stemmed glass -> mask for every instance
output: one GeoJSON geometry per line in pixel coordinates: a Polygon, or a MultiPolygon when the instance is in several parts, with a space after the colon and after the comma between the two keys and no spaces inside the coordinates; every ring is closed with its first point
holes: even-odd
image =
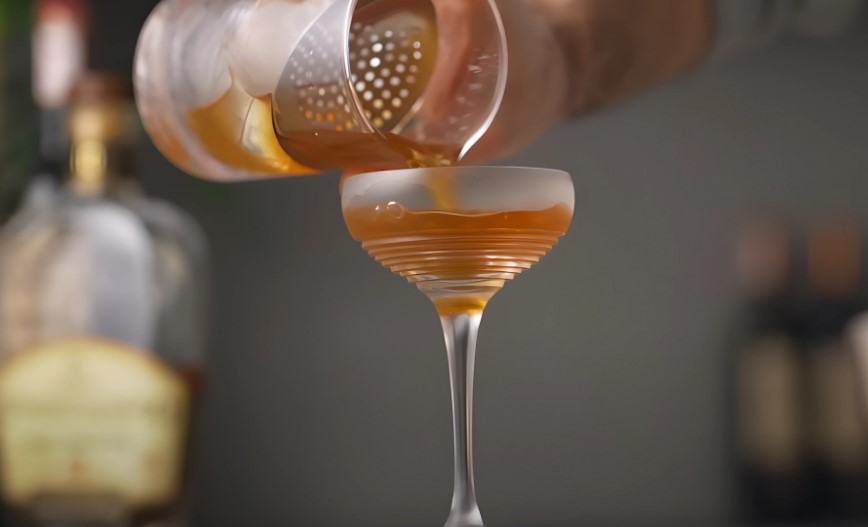
{"type": "Polygon", "coordinates": [[[472,384],[477,333],[485,305],[507,282],[542,258],[567,231],[573,215],[574,190],[568,173],[534,168],[454,167],[489,128],[504,95],[507,71],[506,36],[495,0],[434,1],[430,0],[162,0],[144,27],[138,45],[135,74],[137,101],[145,126],[161,151],[179,167],[200,177],[225,181],[315,173],[330,169],[364,172],[342,180],[342,211],[351,234],[377,260],[418,287],[433,301],[441,320],[448,353],[454,421],[455,487],[448,527],[483,526],[474,491],[472,456],[472,384]],[[435,167],[378,171],[385,167],[435,167]]]}
{"type": "Polygon", "coordinates": [[[532,266],[554,246],[570,225],[574,207],[574,188],[569,174],[556,170],[514,167],[446,167],[396,170],[358,174],[344,179],[341,190],[343,215],[350,233],[374,259],[415,285],[432,301],[439,315],[446,344],[451,385],[454,441],[454,489],[451,510],[445,527],[478,527],[483,525],[475,494],[472,455],[472,394],[477,334],[484,309],[491,298],[505,283],[532,266]]]}

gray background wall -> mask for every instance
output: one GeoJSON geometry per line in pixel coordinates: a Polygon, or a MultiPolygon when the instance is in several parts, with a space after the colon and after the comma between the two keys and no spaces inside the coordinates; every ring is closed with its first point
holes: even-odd
{"type": "MultiPolygon", "coordinates": [[[[488,524],[497,526],[574,525],[581,521],[647,524],[726,520],[732,505],[724,446],[722,343],[737,294],[730,264],[737,227],[753,212],[772,208],[803,222],[827,213],[850,211],[868,220],[868,34],[826,43],[785,42],[775,47],[714,65],[616,109],[554,130],[512,163],[563,168],[574,174],[579,198],[573,229],[554,253],[499,294],[487,312],[480,337],[476,403],[478,495],[488,524]]],[[[208,527],[270,525],[411,527],[441,525],[450,504],[451,442],[446,361],[436,316],[424,297],[370,260],[348,236],[340,219],[336,175],[221,187],[182,176],[150,148],[140,164],[148,189],[193,211],[211,235],[215,270],[211,365],[198,468],[197,524],[208,527]]],[[[102,2],[103,16],[141,17],[148,2],[102,2]]],[[[97,64],[124,67],[130,50],[98,50],[97,64]]],[[[130,43],[136,35],[130,24],[104,28],[103,38],[130,43]]]]}

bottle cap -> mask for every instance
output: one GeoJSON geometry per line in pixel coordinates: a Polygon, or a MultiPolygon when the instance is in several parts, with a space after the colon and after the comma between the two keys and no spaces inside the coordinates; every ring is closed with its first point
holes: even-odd
{"type": "Polygon", "coordinates": [[[103,72],[87,72],[73,85],[70,95],[70,105],[74,106],[83,104],[96,103],[130,102],[133,96],[130,82],[122,76],[103,72]]]}
{"type": "Polygon", "coordinates": [[[855,219],[842,216],[823,220],[811,228],[809,240],[808,273],[812,288],[821,294],[837,297],[858,295],[861,281],[862,250],[861,231],[860,225],[855,219]]]}
{"type": "Polygon", "coordinates": [[[132,100],[132,90],[128,80],[120,76],[107,73],[89,72],[82,76],[73,86],[70,96],[70,135],[73,143],[93,139],[108,142],[132,142],[136,116],[132,100]]]}
{"type": "Polygon", "coordinates": [[[772,217],[756,218],[742,230],[739,240],[736,264],[741,283],[753,294],[764,295],[779,291],[787,285],[791,277],[792,244],[789,228],[783,221],[772,217]]]}
{"type": "Polygon", "coordinates": [[[43,108],[60,108],[66,104],[71,87],[85,69],[87,60],[87,47],[86,43],[89,23],[89,7],[85,0],[39,0],[36,9],[36,24],[33,35],[33,96],[36,103],[43,108]]]}

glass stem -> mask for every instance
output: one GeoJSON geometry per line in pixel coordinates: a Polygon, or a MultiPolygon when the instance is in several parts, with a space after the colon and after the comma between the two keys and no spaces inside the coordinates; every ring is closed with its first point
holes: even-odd
{"type": "Polygon", "coordinates": [[[454,451],[454,491],[450,515],[444,527],[481,527],[483,523],[476,499],[473,472],[472,439],[472,412],[474,363],[478,330],[482,313],[464,313],[440,315],[447,349],[451,386],[453,417],[454,451]]]}

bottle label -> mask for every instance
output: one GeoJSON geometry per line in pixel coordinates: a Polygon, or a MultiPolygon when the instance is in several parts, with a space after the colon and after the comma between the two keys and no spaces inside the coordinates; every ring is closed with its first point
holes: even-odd
{"type": "Polygon", "coordinates": [[[755,341],[743,351],[739,371],[738,402],[738,413],[740,421],[740,446],[753,463],[771,472],[787,472],[798,468],[805,441],[803,436],[804,418],[802,414],[800,376],[796,344],[785,335],[769,335],[755,341]]]}
{"type": "Polygon", "coordinates": [[[836,469],[844,472],[862,470],[868,466],[868,428],[866,424],[865,406],[860,384],[859,373],[855,356],[850,348],[842,342],[838,341],[828,344],[813,354],[811,362],[811,395],[814,408],[813,436],[814,448],[823,460],[836,469]]]}
{"type": "Polygon", "coordinates": [[[119,502],[129,509],[160,505],[175,498],[180,491],[189,402],[188,390],[181,379],[147,353],[113,341],[82,338],[57,341],[17,354],[0,368],[0,485],[5,501],[16,506],[35,506],[79,496],[83,499],[119,502]]]}

